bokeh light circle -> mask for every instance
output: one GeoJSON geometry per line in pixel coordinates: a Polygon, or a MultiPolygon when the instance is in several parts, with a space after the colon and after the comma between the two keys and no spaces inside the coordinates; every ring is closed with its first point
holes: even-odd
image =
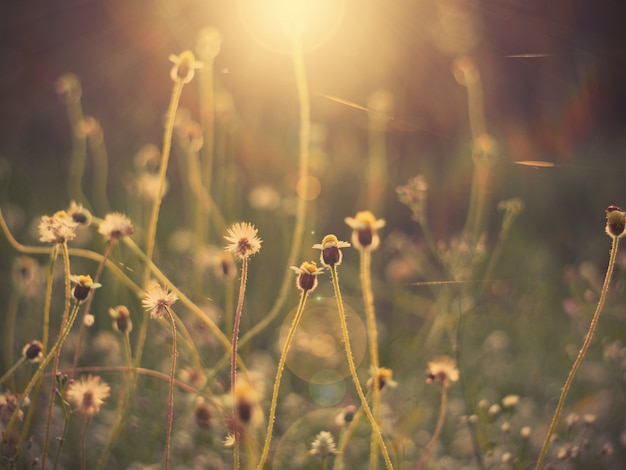
{"type": "Polygon", "coordinates": [[[311,176],[304,176],[297,181],[296,187],[296,191],[299,198],[309,201],[315,200],[321,192],[321,184],[318,178],[311,176]]]}
{"type": "Polygon", "coordinates": [[[321,406],[327,407],[336,405],[342,401],[346,392],[346,384],[344,379],[336,370],[320,370],[314,375],[309,383],[309,393],[312,401],[321,406]]]}
{"type": "MultiPolygon", "coordinates": [[[[350,375],[343,340],[339,315],[334,298],[316,297],[309,300],[305,308],[286,360],[287,367],[300,378],[309,382],[326,384],[335,382],[350,375]],[[329,383],[328,374],[321,371],[336,371],[337,377],[329,383]]],[[[344,307],[354,360],[357,367],[363,358],[366,347],[365,327],[360,317],[350,306],[344,303],[344,307]]],[[[285,319],[280,331],[279,346],[283,349],[295,312],[295,308],[285,319]]]]}

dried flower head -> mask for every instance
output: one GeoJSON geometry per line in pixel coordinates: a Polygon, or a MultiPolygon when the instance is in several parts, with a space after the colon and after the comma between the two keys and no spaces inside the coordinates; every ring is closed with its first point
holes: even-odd
{"type": "Polygon", "coordinates": [[[92,215],[89,210],[83,207],[83,205],[74,201],[72,201],[68,210],[67,211],[68,215],[79,225],[90,226],[92,219],[92,215]]]}
{"type": "Polygon", "coordinates": [[[43,346],[40,341],[34,340],[24,346],[22,350],[22,356],[28,361],[32,363],[40,362],[43,357],[43,346]]]}
{"type": "MultiPolygon", "coordinates": [[[[393,372],[391,369],[383,367],[379,367],[377,373],[379,388],[381,391],[386,385],[391,388],[395,388],[397,386],[397,382],[393,378],[393,372]]],[[[371,388],[373,381],[373,373],[372,376],[368,379],[367,386],[371,388]]]]}
{"type": "Polygon", "coordinates": [[[309,450],[309,454],[319,457],[323,459],[327,457],[338,453],[333,437],[331,433],[327,431],[320,431],[317,435],[311,445],[311,449],[309,450]]]}
{"type": "Polygon", "coordinates": [[[255,254],[260,250],[262,241],[257,235],[258,231],[254,225],[245,222],[241,223],[234,223],[228,230],[228,235],[223,237],[230,243],[226,248],[226,250],[241,260],[245,259],[255,254]]]}
{"type": "MultiPolygon", "coordinates": [[[[17,408],[18,403],[20,398],[19,394],[14,394],[9,391],[4,391],[6,392],[0,394],[0,423],[8,423],[17,408]]],[[[18,412],[18,419],[21,420],[23,419],[23,411],[20,409],[18,412]]]]}
{"type": "Polygon", "coordinates": [[[356,214],[354,218],[350,217],[345,218],[345,222],[353,229],[352,238],[352,244],[358,249],[367,249],[374,250],[380,245],[380,239],[378,233],[378,229],[383,228],[386,222],[382,219],[376,219],[374,215],[369,211],[361,211],[356,214]]]}
{"type": "Polygon", "coordinates": [[[85,300],[91,291],[100,287],[102,284],[94,282],[90,275],[71,275],[70,278],[71,282],[75,284],[73,292],[74,299],[81,301],[85,300]]]}
{"type": "Polygon", "coordinates": [[[323,273],[322,269],[317,267],[316,262],[310,261],[312,262],[303,262],[299,267],[291,266],[291,269],[295,271],[298,276],[296,280],[296,285],[299,290],[306,292],[314,290],[317,286],[317,276],[323,273]]]}
{"type": "Polygon", "coordinates": [[[199,397],[196,402],[194,413],[195,420],[198,427],[202,429],[210,429],[212,426],[212,421],[213,415],[209,406],[206,402],[203,397],[199,397]]]}
{"type": "Polygon", "coordinates": [[[177,295],[161,285],[157,282],[153,282],[149,289],[146,292],[142,301],[142,305],[150,314],[150,318],[162,318],[169,309],[178,299],[177,295]]]}
{"type": "Polygon", "coordinates": [[[610,237],[615,238],[621,238],[626,231],[626,212],[622,211],[618,206],[612,205],[606,209],[606,217],[607,221],[606,226],[606,232],[610,237]]]}
{"type": "Polygon", "coordinates": [[[335,423],[339,426],[345,426],[352,422],[357,411],[357,407],[353,405],[349,405],[342,409],[341,412],[336,416],[335,423]]]}
{"type": "Polygon", "coordinates": [[[134,232],[134,228],[130,219],[123,214],[118,212],[113,212],[106,215],[103,221],[98,228],[98,232],[104,236],[107,241],[118,240],[126,236],[130,235],[134,232]]]}
{"type": "Polygon", "coordinates": [[[456,382],[459,378],[459,373],[454,360],[447,356],[441,356],[428,363],[427,380],[428,383],[437,383],[443,385],[444,387],[448,387],[450,382],[456,382]]]}
{"type": "Polygon", "coordinates": [[[322,243],[313,245],[313,248],[321,250],[320,260],[322,265],[330,267],[341,265],[342,257],[342,250],[340,249],[350,247],[350,243],[338,240],[338,238],[333,234],[328,234],[323,238],[322,243]]]}
{"type": "Polygon", "coordinates": [[[53,244],[61,244],[73,240],[76,236],[76,228],[78,227],[78,223],[65,211],[58,211],[52,216],[42,216],[38,228],[41,242],[53,244]]]}
{"type": "Polygon", "coordinates": [[[193,52],[189,50],[185,50],[178,55],[170,54],[169,59],[174,64],[170,72],[170,76],[175,83],[180,81],[184,84],[190,83],[195,74],[196,69],[202,68],[202,63],[195,60],[193,52]]]}
{"type": "Polygon", "coordinates": [[[90,375],[86,377],[81,377],[79,381],[75,381],[70,384],[67,390],[67,399],[77,407],[79,413],[86,417],[89,417],[98,412],[105,399],[109,397],[110,393],[110,389],[109,385],[101,381],[100,377],[90,375]]]}
{"type": "Polygon", "coordinates": [[[109,309],[109,315],[114,319],[113,324],[113,328],[122,334],[126,334],[132,332],[132,322],[130,318],[130,313],[127,307],[123,305],[120,305],[109,309]]]}

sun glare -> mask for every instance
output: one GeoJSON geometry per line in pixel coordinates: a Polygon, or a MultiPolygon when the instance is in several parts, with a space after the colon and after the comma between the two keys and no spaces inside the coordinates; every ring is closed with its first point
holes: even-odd
{"type": "Polygon", "coordinates": [[[306,50],[310,50],[319,46],[329,39],[339,26],[343,18],[345,10],[345,0],[238,0],[240,18],[250,35],[262,45],[276,51],[285,52],[290,50],[290,38],[297,34],[301,35],[306,50]]]}

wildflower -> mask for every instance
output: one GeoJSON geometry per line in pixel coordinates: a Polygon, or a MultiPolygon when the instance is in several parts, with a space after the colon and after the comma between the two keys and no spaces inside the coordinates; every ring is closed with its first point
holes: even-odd
{"type": "Polygon", "coordinates": [[[459,373],[454,360],[447,356],[441,356],[428,363],[427,382],[430,383],[434,382],[443,385],[444,387],[448,387],[450,382],[456,382],[459,378],[459,373]]]}
{"type": "Polygon", "coordinates": [[[626,212],[622,211],[618,206],[612,205],[606,209],[606,217],[607,221],[606,226],[606,232],[610,237],[615,238],[621,238],[624,234],[626,230],[626,212]]]}
{"type": "Polygon", "coordinates": [[[30,257],[22,255],[16,258],[13,264],[12,275],[13,281],[19,288],[23,288],[34,280],[37,274],[37,270],[38,266],[36,261],[30,257]]]}
{"type": "Polygon", "coordinates": [[[26,360],[32,363],[40,362],[43,357],[43,346],[41,342],[34,340],[24,346],[22,350],[22,354],[26,360]]]}
{"type": "Polygon", "coordinates": [[[177,295],[171,292],[166,288],[155,282],[152,285],[145,294],[142,304],[145,309],[149,312],[151,318],[161,318],[178,299],[177,295]]]}
{"type": "Polygon", "coordinates": [[[204,60],[213,60],[220,52],[222,40],[222,35],[215,27],[207,27],[200,31],[196,44],[196,51],[204,60]]]}
{"type": "Polygon", "coordinates": [[[89,313],[88,313],[84,315],[83,319],[83,323],[85,327],[92,327],[95,322],[95,317],[93,314],[89,313]]]}
{"type": "Polygon", "coordinates": [[[262,240],[256,236],[258,231],[252,224],[244,222],[242,223],[236,223],[228,229],[228,235],[223,237],[230,243],[225,250],[241,260],[246,259],[259,251],[261,247],[262,240]]]}
{"type": "Polygon", "coordinates": [[[190,50],[186,50],[178,55],[171,54],[168,59],[175,64],[170,71],[170,76],[175,83],[180,81],[184,84],[190,83],[195,74],[196,69],[202,68],[202,63],[195,60],[194,54],[190,50]]]}
{"type": "Polygon", "coordinates": [[[75,381],[69,385],[67,392],[67,398],[78,408],[78,412],[84,416],[89,417],[98,412],[105,399],[109,397],[110,393],[110,389],[109,385],[101,381],[100,377],[90,375],[86,378],[82,376],[79,381],[75,381]]]}
{"type": "Polygon", "coordinates": [[[528,439],[530,436],[532,431],[530,427],[529,426],[525,426],[520,429],[520,436],[524,439],[528,439]]]}
{"type": "MultiPolygon", "coordinates": [[[[20,396],[18,394],[14,394],[8,391],[4,391],[6,392],[0,394],[0,423],[7,423],[11,418],[17,408],[20,396]]],[[[23,419],[23,411],[20,409],[18,412],[18,419],[21,420],[23,419]]]]}
{"type": "Polygon", "coordinates": [[[350,247],[350,243],[338,240],[338,238],[333,234],[328,234],[323,238],[322,243],[313,245],[313,248],[321,250],[320,260],[322,265],[330,267],[341,265],[342,257],[342,253],[341,248],[345,248],[350,247]]]}
{"type": "Polygon", "coordinates": [[[211,428],[212,414],[210,409],[208,405],[205,401],[203,397],[199,397],[196,402],[196,405],[194,411],[194,415],[197,426],[202,429],[207,429],[211,428]]]}
{"type": "Polygon", "coordinates": [[[76,235],[76,230],[78,223],[74,221],[74,219],[64,211],[58,211],[52,216],[42,216],[38,228],[41,242],[53,244],[61,244],[74,239],[76,235]]]}
{"type": "Polygon", "coordinates": [[[383,219],[376,219],[374,215],[369,211],[362,211],[357,213],[354,218],[348,217],[344,221],[353,229],[352,238],[352,244],[359,249],[369,249],[373,250],[377,248],[380,242],[380,239],[377,232],[380,228],[384,227],[385,223],[383,219]]]}
{"type": "Polygon", "coordinates": [[[335,422],[338,426],[342,426],[347,425],[352,422],[357,411],[356,406],[352,405],[348,405],[336,416],[335,422]]]}
{"type": "Polygon", "coordinates": [[[311,445],[311,449],[309,450],[309,454],[317,456],[323,459],[330,455],[333,455],[338,453],[333,437],[331,433],[327,431],[322,431],[318,433],[311,445]]]}
{"type": "Polygon", "coordinates": [[[238,380],[236,384],[235,391],[233,396],[235,415],[234,413],[235,423],[231,423],[232,426],[231,431],[237,428],[240,432],[249,427],[256,427],[263,423],[263,413],[260,407],[260,398],[259,394],[249,382],[245,380],[238,380]]]}
{"type": "Polygon", "coordinates": [[[126,236],[130,235],[134,232],[134,228],[130,219],[123,214],[118,212],[113,212],[106,215],[103,222],[98,226],[98,232],[104,236],[107,241],[118,240],[126,236]]]}
{"type": "Polygon", "coordinates": [[[113,324],[114,329],[123,334],[131,333],[132,329],[132,322],[130,318],[130,313],[127,307],[123,305],[120,305],[116,307],[109,309],[109,315],[114,319],[113,324]]]}
{"type": "Polygon", "coordinates": [[[237,269],[231,254],[226,252],[220,252],[214,259],[214,273],[218,279],[227,280],[233,279],[236,275],[237,269]]]}
{"type": "Polygon", "coordinates": [[[78,78],[75,74],[71,73],[67,73],[62,75],[56,80],[55,84],[55,88],[56,92],[60,95],[66,95],[75,99],[79,99],[82,94],[82,89],[78,78]]]}
{"type": "Polygon", "coordinates": [[[518,405],[520,398],[518,395],[506,395],[502,400],[502,404],[504,408],[509,409],[507,408],[512,408],[518,405]]]}
{"type": "Polygon", "coordinates": [[[489,416],[495,417],[501,413],[502,409],[499,404],[494,404],[489,407],[488,412],[489,416]]]}
{"type": "Polygon", "coordinates": [[[311,261],[312,262],[303,262],[300,267],[292,266],[291,267],[298,275],[296,282],[296,285],[299,290],[306,292],[314,290],[317,286],[317,276],[323,272],[322,268],[318,268],[315,262],[311,261]]]}
{"type": "MultiPolygon", "coordinates": [[[[394,388],[397,386],[397,382],[392,379],[393,375],[393,371],[391,369],[383,367],[379,367],[377,372],[379,391],[383,389],[385,385],[387,385],[392,388],[394,388]]],[[[367,386],[371,388],[373,380],[373,373],[372,376],[367,382],[367,386]]]]}
{"type": "Polygon", "coordinates": [[[74,288],[73,295],[75,299],[81,301],[85,300],[91,291],[92,290],[101,287],[100,283],[93,282],[93,279],[88,275],[73,275],[69,277],[71,281],[76,284],[74,288]]]}
{"type": "Polygon", "coordinates": [[[87,226],[91,225],[92,215],[89,210],[83,207],[83,205],[74,201],[72,201],[68,210],[67,209],[67,213],[77,224],[87,226]]]}

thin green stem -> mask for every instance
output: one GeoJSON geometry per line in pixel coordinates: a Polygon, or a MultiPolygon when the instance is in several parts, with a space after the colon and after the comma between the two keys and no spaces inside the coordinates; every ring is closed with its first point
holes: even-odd
{"type": "Polygon", "coordinates": [[[0,443],[1,444],[5,443],[7,438],[10,434],[11,430],[18,418],[21,409],[26,399],[35,386],[43,376],[45,369],[54,358],[69,334],[77,315],[78,309],[73,309],[69,317],[66,327],[62,332],[59,339],[50,351],[41,362],[38,369],[22,392],[14,411],[5,428],[3,437],[0,443]]]}
{"type": "MultiPolygon", "coordinates": [[[[160,208],[165,188],[166,175],[171,148],[173,130],[176,112],[184,84],[182,79],[175,80],[166,117],[166,122],[163,140],[163,144],[161,160],[159,172],[159,189],[153,204],[151,213],[146,233],[146,256],[148,260],[152,260],[155,243],[157,225],[159,216],[160,208]]],[[[147,265],[144,277],[144,285],[148,284],[150,277],[151,268],[147,265]]]]}
{"type": "Polygon", "coordinates": [[[11,377],[14,372],[26,362],[26,357],[22,356],[17,362],[4,373],[0,379],[0,386],[7,378],[11,377]]]}
{"type": "MultiPolygon", "coordinates": [[[[374,418],[378,423],[380,412],[380,391],[378,375],[379,373],[379,362],[378,339],[373,293],[371,283],[371,250],[367,249],[361,249],[360,277],[367,324],[368,340],[370,355],[370,361],[372,373],[372,410],[374,418]]],[[[370,453],[370,469],[375,470],[377,467],[377,462],[378,458],[376,437],[373,429],[371,438],[370,453]]]]}
{"type": "Polygon", "coordinates": [[[444,384],[442,387],[442,392],[441,405],[438,419],[436,427],[432,437],[425,450],[416,467],[416,470],[421,470],[425,463],[440,435],[445,419],[447,404],[447,388],[444,384]]]}
{"type": "Polygon", "coordinates": [[[274,384],[267,431],[264,445],[259,463],[256,470],[262,470],[264,463],[268,456],[274,423],[280,384],[288,351],[293,340],[297,328],[302,316],[307,297],[309,291],[302,291],[299,304],[284,345],[282,351],[278,366],[276,377],[274,384]]]}
{"type": "Polygon", "coordinates": [[[237,417],[236,402],[235,398],[236,380],[237,357],[238,337],[241,317],[245,293],[247,277],[248,263],[248,257],[243,257],[242,264],[241,277],[238,301],[234,320],[233,331],[231,357],[231,369],[230,373],[231,385],[231,394],[233,397],[233,405],[232,416],[234,439],[234,468],[239,469],[239,443],[240,439],[239,430],[237,424],[237,417]]]}
{"type": "Polygon", "coordinates": [[[61,396],[61,404],[63,412],[64,418],[64,425],[61,437],[59,440],[59,446],[56,453],[54,462],[53,469],[57,469],[62,447],[65,442],[66,437],[69,424],[70,416],[70,412],[68,408],[68,405],[61,396]]]}
{"type": "Polygon", "coordinates": [[[599,300],[588,331],[582,346],[576,359],[571,369],[564,385],[554,414],[547,434],[545,438],[539,458],[536,465],[536,470],[540,470],[544,461],[550,441],[552,435],[558,423],[564,404],[566,398],[576,373],[589,347],[598,322],[599,317],[604,305],[615,263],[619,244],[619,237],[613,237],[612,246],[608,265],[599,300]]]}
{"type": "Polygon", "coordinates": [[[130,404],[130,392],[133,380],[133,373],[132,352],[128,330],[123,335],[123,340],[124,346],[126,367],[124,383],[116,406],[115,415],[108,442],[99,458],[95,468],[98,470],[104,468],[109,455],[121,431],[123,421],[128,411],[130,404]]]}
{"type": "MultiPolygon", "coordinates": [[[[61,338],[69,317],[76,317],[81,303],[78,299],[75,303],[72,313],[70,313],[71,286],[70,281],[71,272],[70,271],[70,261],[67,243],[62,243],[61,246],[64,262],[65,280],[65,305],[61,323],[61,327],[57,344],[61,343],[57,349],[54,358],[52,371],[53,381],[57,373],[61,350],[62,343],[61,338]]],[[[45,435],[42,456],[41,468],[44,470],[45,466],[49,443],[51,421],[52,419],[52,412],[56,394],[54,383],[51,388],[50,403],[49,401],[45,430],[45,435]]]]}
{"type": "Polygon", "coordinates": [[[388,469],[392,469],[393,467],[378,424],[371,411],[364,394],[357,375],[353,357],[351,347],[343,303],[339,286],[337,271],[334,265],[330,267],[334,291],[338,309],[347,359],[351,375],[361,402],[362,407],[366,414],[372,427],[372,431],[378,442],[388,469]]]}
{"type": "Polygon", "coordinates": [[[85,417],[85,422],[81,436],[81,470],[86,470],[87,466],[86,465],[86,437],[88,425],[90,421],[90,416],[85,417]]]}
{"type": "MultiPolygon", "coordinates": [[[[5,333],[4,343],[5,349],[4,353],[5,355],[4,361],[6,366],[9,367],[14,361],[14,339],[16,335],[15,327],[16,323],[17,313],[23,290],[21,287],[16,286],[12,291],[6,312],[5,333]]],[[[15,381],[13,377],[9,385],[10,389],[15,390],[15,381]]],[[[9,371],[0,380],[0,384],[8,377],[9,371]]],[[[11,367],[11,371],[15,370],[13,367],[11,367]]]]}

